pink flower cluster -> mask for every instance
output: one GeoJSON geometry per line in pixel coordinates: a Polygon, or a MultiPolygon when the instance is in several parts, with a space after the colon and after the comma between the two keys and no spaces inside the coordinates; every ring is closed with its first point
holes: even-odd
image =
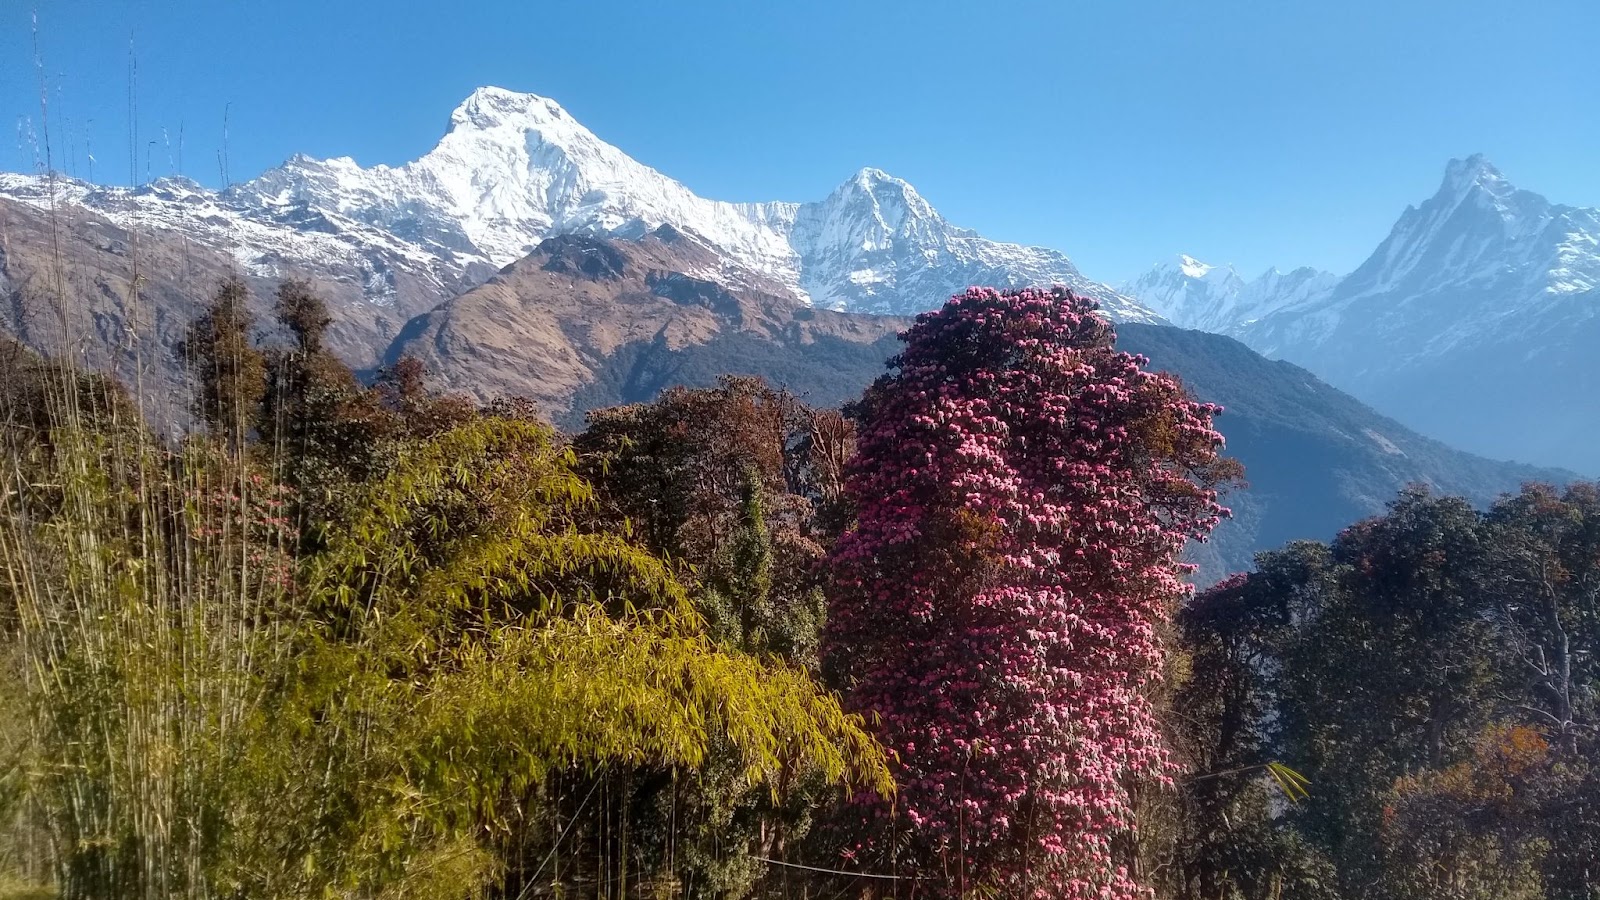
{"type": "MultiPolygon", "coordinates": [[[[1115,351],[1113,330],[1091,301],[1066,292],[972,290],[918,320],[904,336],[906,348],[865,398],[859,446],[846,485],[859,517],[829,557],[832,590],[826,639],[830,664],[848,679],[851,707],[877,716],[879,737],[898,759],[898,808],[926,867],[942,873],[948,897],[987,884],[1009,897],[1128,898],[1140,892],[1114,856],[1114,842],[1136,825],[1127,790],[1132,778],[1166,778],[1167,760],[1145,690],[1164,662],[1158,627],[1184,589],[1178,555],[1186,539],[1202,539],[1226,512],[1199,472],[1216,459],[1222,442],[1211,421],[1220,408],[1191,401],[1175,379],[1143,370],[1144,359],[1115,351]]],[[[878,835],[888,841],[889,807],[876,807],[878,835]]]]}
{"type": "Polygon", "coordinates": [[[289,590],[292,583],[292,553],[299,531],[290,515],[292,489],[257,473],[249,473],[243,480],[197,485],[185,491],[188,535],[197,546],[232,550],[257,580],[277,590],[289,590]]]}

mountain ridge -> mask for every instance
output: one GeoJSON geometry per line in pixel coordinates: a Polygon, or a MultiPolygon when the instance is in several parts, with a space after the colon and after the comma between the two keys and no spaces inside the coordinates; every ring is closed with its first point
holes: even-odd
{"type": "Polygon", "coordinates": [[[1393,416],[1451,444],[1487,455],[1522,459],[1600,474],[1600,336],[1600,210],[1556,204],[1536,193],[1516,187],[1481,155],[1451,161],[1436,193],[1421,204],[1408,207],[1370,257],[1323,299],[1279,310],[1241,331],[1240,338],[1267,355],[1292,359],[1393,416]]]}
{"type": "Polygon", "coordinates": [[[1309,301],[1330,291],[1337,281],[1337,276],[1309,267],[1296,268],[1286,273],[1273,266],[1254,279],[1244,279],[1231,265],[1213,266],[1186,254],[1179,254],[1177,262],[1161,262],[1139,277],[1118,287],[1119,292],[1134,297],[1174,325],[1225,334],[1235,334],[1255,321],[1280,309],[1309,301]]]}
{"type": "Polygon", "coordinates": [[[707,199],[602,140],[549,98],[487,86],[474,91],[451,114],[449,128],[430,151],[403,165],[362,167],[349,157],[318,159],[303,155],[220,192],[171,179],[131,188],[109,188],[54,176],[0,175],[0,195],[37,206],[74,202],[130,228],[141,221],[183,231],[207,246],[232,254],[252,275],[273,276],[285,259],[360,269],[367,302],[382,304],[393,294],[392,273],[401,270],[425,273],[454,294],[531,252],[547,237],[572,233],[637,238],[666,223],[696,234],[720,251],[720,270],[703,274],[730,287],[782,288],[803,300],[830,309],[909,315],[973,284],[1013,286],[1062,284],[1098,300],[1110,315],[1124,321],[1158,321],[1159,317],[1106,285],[1087,279],[1059,250],[993,241],[946,221],[909,183],[874,168],[862,168],[821,201],[736,203],[707,199]]]}

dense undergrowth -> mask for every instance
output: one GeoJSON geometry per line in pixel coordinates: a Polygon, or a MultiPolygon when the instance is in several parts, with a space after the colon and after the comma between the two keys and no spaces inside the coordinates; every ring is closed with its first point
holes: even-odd
{"type": "Polygon", "coordinates": [[[365,389],[318,342],[328,319],[308,290],[287,285],[278,308],[295,341],[263,354],[252,345],[238,285],[227,285],[190,335],[198,415],[209,428],[173,441],[157,438],[119,386],[10,350],[4,409],[3,631],[5,829],[0,851],[10,884],[38,884],[72,897],[238,897],[531,895],[564,886],[669,878],[676,874],[610,834],[639,770],[697,773],[716,755],[743,792],[782,801],[793,782],[893,792],[882,753],[865,728],[799,666],[778,656],[737,652],[713,636],[689,595],[693,574],[610,523],[567,442],[512,403],[486,410],[422,393],[413,370],[404,367],[365,389]]]}
{"type": "Polygon", "coordinates": [[[1329,544],[1302,542],[1260,557],[1257,569],[1189,598],[1179,552],[1224,516],[1219,494],[1237,477],[1203,404],[1113,345],[1114,333],[1088,302],[1062,293],[973,291],[918,321],[888,373],[845,413],[814,408],[750,378],[593,413],[580,431],[564,436],[515,398],[483,406],[429,392],[419,365],[403,360],[365,385],[325,346],[328,311],[306,284],[280,288],[272,333],[258,334],[243,286],[223,284],[178,349],[192,377],[191,428],[166,427],[115,381],[5,345],[0,371],[0,898],[1134,897],[1228,900],[1600,897],[1600,491],[1532,486],[1485,511],[1417,488],[1329,544]]]}

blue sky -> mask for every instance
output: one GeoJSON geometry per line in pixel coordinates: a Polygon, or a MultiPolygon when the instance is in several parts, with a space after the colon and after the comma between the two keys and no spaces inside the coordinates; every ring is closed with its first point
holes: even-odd
{"type": "Polygon", "coordinates": [[[54,159],[84,176],[92,148],[97,180],[124,182],[177,169],[180,127],[184,173],[215,185],[226,108],[230,176],[241,181],[297,152],[397,164],[425,152],[442,132],[449,112],[475,85],[493,84],[553,97],[602,137],[706,196],[728,200],[817,199],[865,164],[909,179],[947,218],[993,237],[1061,248],[1090,276],[1116,282],[1177,251],[1255,271],[1306,264],[1348,272],[1372,250],[1404,207],[1433,193],[1448,158],[1482,151],[1516,183],[1571,205],[1600,205],[1600,3],[1590,0],[1158,0],[915,2],[631,2],[519,0],[452,4],[364,0],[0,0],[0,112],[10,133],[0,145],[0,170],[33,170],[42,113],[30,18],[37,11],[54,159]],[[136,66],[137,131],[130,127],[130,45],[136,66]]]}

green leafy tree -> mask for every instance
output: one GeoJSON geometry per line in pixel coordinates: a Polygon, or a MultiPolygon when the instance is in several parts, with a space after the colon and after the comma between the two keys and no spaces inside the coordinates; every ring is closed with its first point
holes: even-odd
{"type": "MultiPolygon", "coordinates": [[[[841,455],[832,442],[849,438],[837,415],[816,411],[755,379],[726,378],[716,389],[670,389],[654,402],[595,412],[574,443],[582,470],[594,480],[606,517],[620,528],[626,522],[646,545],[687,565],[691,604],[708,622],[710,634],[731,650],[814,670],[824,607],[817,570],[826,536],[817,512],[837,497],[828,494],[828,454],[841,455]]],[[[776,793],[746,778],[727,744],[690,780],[664,770],[628,772],[629,802],[642,813],[629,835],[642,859],[672,873],[677,887],[690,897],[733,897],[758,892],[771,871],[754,857],[779,858],[798,852],[819,806],[835,795],[819,772],[803,765],[786,772],[776,793]]]]}
{"type": "Polygon", "coordinates": [[[1560,491],[1548,485],[1531,485],[1495,504],[1487,516],[1491,544],[1492,613],[1501,643],[1499,656],[1507,695],[1522,698],[1518,712],[1555,736],[1560,751],[1575,756],[1584,737],[1593,737],[1600,722],[1600,486],[1580,482],[1560,491]]]}
{"type": "Polygon", "coordinates": [[[1180,804],[1169,893],[1179,898],[1257,900],[1282,897],[1319,898],[1336,896],[1332,868],[1278,813],[1286,803],[1317,803],[1321,787],[1296,781],[1297,772],[1279,770],[1281,749],[1274,734],[1283,656],[1297,639],[1297,628],[1307,622],[1331,566],[1327,547],[1317,542],[1301,542],[1258,556],[1256,572],[1227,579],[1197,596],[1178,616],[1179,637],[1188,664],[1170,707],[1171,743],[1185,774],[1178,779],[1180,804]]]}
{"type": "Polygon", "coordinates": [[[1296,822],[1337,867],[1345,892],[1360,896],[1382,887],[1382,812],[1386,795],[1397,778],[1420,770],[1453,765],[1470,752],[1472,740],[1494,714],[1492,634],[1485,613],[1488,601],[1482,577],[1487,549],[1477,512],[1464,500],[1437,497],[1422,489],[1407,489],[1385,514],[1346,529],[1332,544],[1333,579],[1315,601],[1315,612],[1284,655],[1279,712],[1284,758],[1317,786],[1317,801],[1296,808],[1296,822]]]}
{"type": "Polygon", "coordinates": [[[439,395],[428,388],[426,367],[414,357],[406,356],[380,370],[373,388],[379,406],[394,418],[390,434],[418,437],[431,436],[474,419],[478,411],[468,398],[458,395],[439,395]]]}
{"type": "Polygon", "coordinates": [[[1330,887],[1344,897],[1449,898],[1531,897],[1592,898],[1600,879],[1593,861],[1600,844],[1595,788],[1597,601],[1600,596],[1600,490],[1578,482],[1563,489],[1532,484],[1480,514],[1464,501],[1413,488],[1402,493],[1386,514],[1347,528],[1329,547],[1306,543],[1259,557],[1257,571],[1203,594],[1180,618],[1190,672],[1173,705],[1175,743],[1190,766],[1178,851],[1188,897],[1320,896],[1330,887]],[[1310,778],[1310,795],[1280,815],[1252,773],[1271,760],[1283,760],[1310,778]]]}
{"type": "Polygon", "coordinates": [[[589,427],[573,441],[583,470],[598,487],[602,508],[613,523],[629,522],[647,546],[692,566],[696,604],[731,644],[754,653],[772,653],[803,666],[814,666],[823,607],[816,564],[830,535],[821,513],[836,497],[838,470],[829,466],[847,452],[850,434],[837,415],[812,409],[756,379],[727,378],[716,389],[668,389],[657,401],[591,413],[589,427]]]}

